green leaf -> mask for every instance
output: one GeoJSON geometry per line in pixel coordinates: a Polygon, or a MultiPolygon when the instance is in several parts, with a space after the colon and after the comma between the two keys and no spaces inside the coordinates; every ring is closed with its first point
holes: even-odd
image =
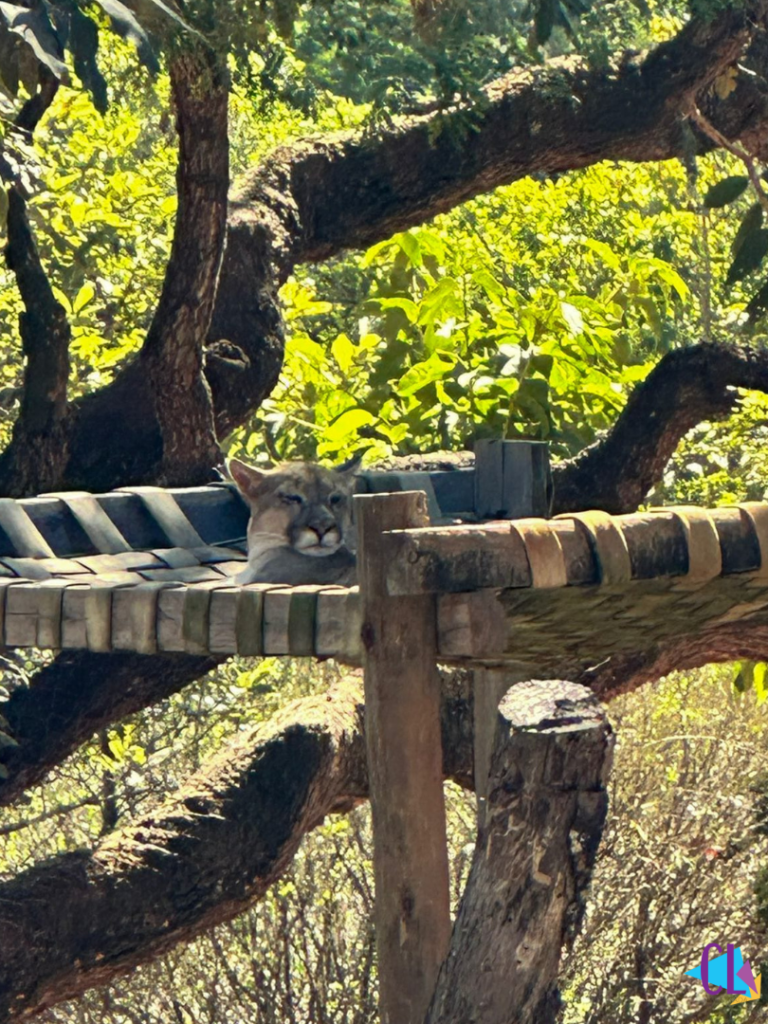
{"type": "Polygon", "coordinates": [[[650,296],[640,296],[635,299],[636,305],[641,308],[645,316],[647,322],[657,340],[661,340],[663,328],[662,318],[655,302],[650,296]]]}
{"type": "Polygon", "coordinates": [[[72,304],[72,309],[75,314],[79,312],[92,301],[96,294],[96,289],[90,282],[86,282],[79,290],[72,304]]]}
{"type": "Polygon", "coordinates": [[[441,379],[454,369],[456,362],[456,358],[442,356],[435,352],[429,359],[415,364],[393,385],[396,393],[404,397],[414,394],[428,384],[441,379]]]}
{"type": "Polygon", "coordinates": [[[768,699],[768,665],[764,662],[755,663],[753,674],[753,683],[757,699],[757,705],[760,706],[768,699]]]}
{"type": "Polygon", "coordinates": [[[742,279],[758,267],[768,251],[768,230],[761,228],[750,233],[743,241],[728,271],[725,284],[730,285],[742,279]]]}
{"type": "Polygon", "coordinates": [[[753,684],[754,668],[754,663],[749,661],[745,661],[738,664],[736,674],[733,681],[734,690],[738,693],[743,693],[752,688],[753,684]]]}
{"type": "Polygon", "coordinates": [[[338,443],[342,442],[352,434],[356,432],[363,426],[371,424],[375,418],[372,413],[365,409],[356,408],[345,411],[333,422],[325,427],[323,431],[323,440],[338,443]]]}
{"type": "Polygon", "coordinates": [[[760,203],[756,201],[747,211],[740,224],[731,246],[731,253],[734,258],[736,256],[746,237],[761,227],[763,218],[763,209],[760,203]]]}
{"type": "Polygon", "coordinates": [[[749,178],[744,175],[733,175],[722,180],[711,187],[704,198],[704,206],[711,209],[720,208],[732,202],[744,192],[749,183],[749,178]]]}

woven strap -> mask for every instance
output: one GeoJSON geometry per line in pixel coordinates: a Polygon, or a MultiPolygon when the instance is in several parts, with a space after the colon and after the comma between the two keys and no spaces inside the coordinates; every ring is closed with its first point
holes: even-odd
{"type": "Polygon", "coordinates": [[[119,490],[136,495],[140,498],[146,509],[165,534],[171,547],[192,548],[204,545],[204,542],[170,493],[158,487],[126,487],[119,490]]]}
{"type": "Polygon", "coordinates": [[[574,520],[588,536],[596,558],[600,582],[607,585],[627,583],[632,577],[632,567],[627,543],[623,533],[613,517],[603,511],[592,510],[579,513],[565,514],[554,517],[560,520],[574,520]]]}
{"type": "Polygon", "coordinates": [[[682,526],[685,537],[688,556],[688,571],[684,579],[693,583],[705,582],[722,574],[722,553],[719,538],[715,524],[709,512],[698,507],[680,506],[650,508],[651,513],[673,515],[682,526]]]}
{"type": "Polygon", "coordinates": [[[518,519],[510,522],[510,530],[518,534],[524,544],[531,572],[532,588],[539,589],[563,587],[567,585],[567,575],[564,554],[557,532],[543,519],[518,519]]]}
{"type": "Polygon", "coordinates": [[[36,558],[55,557],[55,554],[26,511],[20,503],[10,498],[0,498],[0,527],[6,534],[14,547],[16,555],[36,558]]]}
{"type": "Polygon", "coordinates": [[[758,544],[760,556],[760,562],[759,569],[752,574],[755,578],[768,579],[768,505],[762,502],[744,502],[736,505],[742,515],[752,525],[758,544]]]}
{"type": "Polygon", "coordinates": [[[88,492],[52,492],[44,497],[54,497],[63,503],[86,534],[93,545],[99,553],[116,554],[132,550],[120,531],[110,518],[94,496],[88,492]]]}

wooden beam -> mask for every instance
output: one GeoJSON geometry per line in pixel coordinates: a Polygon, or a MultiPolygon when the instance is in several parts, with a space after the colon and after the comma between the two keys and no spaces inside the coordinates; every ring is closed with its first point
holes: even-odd
{"type": "Polygon", "coordinates": [[[450,938],[449,888],[439,709],[440,688],[437,670],[435,599],[432,595],[389,597],[386,588],[387,561],[381,532],[419,526],[428,523],[426,498],[421,491],[363,496],[354,498],[359,534],[358,565],[362,606],[365,677],[365,713],[370,795],[374,833],[374,868],[376,888],[376,921],[381,1018],[382,1024],[422,1024],[450,938]]]}

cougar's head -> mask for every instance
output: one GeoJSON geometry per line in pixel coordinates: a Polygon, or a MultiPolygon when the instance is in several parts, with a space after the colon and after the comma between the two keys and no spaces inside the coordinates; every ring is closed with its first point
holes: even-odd
{"type": "Polygon", "coordinates": [[[321,557],[333,554],[343,546],[354,551],[356,545],[352,516],[352,497],[355,490],[355,472],[357,465],[342,469],[328,469],[312,463],[287,463],[267,472],[249,466],[233,458],[228,465],[232,477],[250,508],[251,516],[248,527],[249,553],[256,548],[287,545],[302,554],[321,557]]]}

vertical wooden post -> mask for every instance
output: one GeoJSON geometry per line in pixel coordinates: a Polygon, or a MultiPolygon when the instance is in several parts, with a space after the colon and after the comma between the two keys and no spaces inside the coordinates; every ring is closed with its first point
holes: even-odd
{"type": "Polygon", "coordinates": [[[422,1024],[450,939],[449,888],[440,724],[440,689],[437,667],[435,596],[388,597],[386,586],[386,565],[381,542],[382,531],[428,525],[426,498],[422,491],[356,496],[355,506],[359,535],[358,565],[363,618],[362,632],[365,672],[365,714],[370,796],[373,817],[378,965],[382,1024],[422,1024]]]}
{"type": "Polygon", "coordinates": [[[547,442],[482,439],[475,442],[475,512],[481,518],[500,518],[511,519],[531,516],[548,517],[551,497],[551,478],[547,442]]]}

